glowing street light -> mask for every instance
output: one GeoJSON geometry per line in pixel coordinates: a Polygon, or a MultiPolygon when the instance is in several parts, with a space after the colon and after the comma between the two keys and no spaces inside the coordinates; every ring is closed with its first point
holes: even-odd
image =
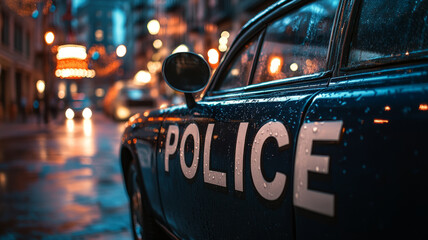
{"type": "Polygon", "coordinates": [[[85,77],[88,78],[94,78],[96,74],[94,69],[88,69],[88,63],[87,58],[86,47],[81,45],[67,44],[65,45],[58,46],[58,52],[56,57],[57,59],[57,67],[55,71],[55,76],[62,78],[76,79],[80,79],[85,77]]]}
{"type": "Polygon", "coordinates": [[[276,74],[281,70],[282,66],[283,63],[282,58],[278,57],[275,57],[271,59],[269,66],[269,73],[274,74],[276,74]]]}
{"type": "Polygon", "coordinates": [[[230,33],[228,31],[224,31],[221,33],[221,37],[228,38],[230,37],[230,33]]]}
{"type": "Polygon", "coordinates": [[[55,36],[53,32],[51,31],[49,31],[45,33],[44,38],[45,38],[45,42],[49,45],[53,43],[55,38],[55,36]]]}
{"type": "Polygon", "coordinates": [[[213,48],[212,48],[208,51],[207,55],[208,53],[208,62],[211,64],[217,64],[219,61],[219,54],[217,50],[213,48]]]}
{"type": "Polygon", "coordinates": [[[116,49],[116,53],[118,57],[122,57],[125,56],[125,55],[127,51],[126,47],[122,44],[123,45],[119,45],[116,49]]]}
{"type": "Polygon", "coordinates": [[[44,92],[45,88],[45,82],[42,80],[38,80],[36,84],[37,91],[41,94],[44,92]]]}
{"type": "Polygon", "coordinates": [[[291,71],[293,71],[294,72],[298,70],[298,64],[296,63],[292,63],[290,66],[291,71]]]}
{"type": "Polygon", "coordinates": [[[184,52],[188,52],[189,50],[189,48],[184,44],[179,45],[177,48],[174,49],[172,53],[184,52]]]}
{"type": "Polygon", "coordinates": [[[156,39],[155,41],[154,39],[153,46],[155,49],[160,49],[161,48],[163,44],[161,40],[160,39],[156,39]]]}
{"type": "Polygon", "coordinates": [[[150,20],[147,25],[148,30],[151,35],[155,35],[159,33],[160,28],[160,24],[158,20],[154,19],[152,20],[150,20]]]}
{"type": "Polygon", "coordinates": [[[134,81],[138,84],[146,84],[150,82],[151,80],[151,74],[148,72],[144,70],[139,70],[141,71],[138,71],[134,78],[134,81]]]}

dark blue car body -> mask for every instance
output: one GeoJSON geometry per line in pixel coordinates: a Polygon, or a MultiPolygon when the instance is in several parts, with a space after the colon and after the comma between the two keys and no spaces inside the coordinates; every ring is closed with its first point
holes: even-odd
{"type": "Polygon", "coordinates": [[[202,97],[193,108],[183,105],[137,114],[130,119],[122,138],[121,161],[126,182],[130,182],[128,174],[130,166],[136,167],[144,204],[152,221],[171,236],[180,239],[385,239],[391,237],[427,239],[428,233],[425,226],[428,222],[428,102],[428,1],[380,1],[323,0],[319,1],[280,1],[250,21],[239,34],[214,75],[202,97]],[[282,78],[259,82],[254,79],[264,75],[257,70],[264,60],[264,43],[272,43],[272,52],[277,50],[276,41],[302,42],[283,53],[296,59],[297,70],[290,61],[282,78]],[[330,14],[330,28],[320,20],[313,42],[308,36],[275,36],[276,23],[282,22],[286,33],[294,34],[287,15],[307,17],[308,23],[298,23],[310,29],[315,19],[324,19],[330,14]],[[247,72],[240,68],[240,76],[248,74],[242,84],[224,84],[236,59],[250,47],[254,46],[247,72]],[[299,54],[311,44],[319,48],[325,42],[329,47],[314,54],[310,50],[301,58],[299,54]],[[315,54],[325,54],[325,63],[314,68],[315,54]]]}

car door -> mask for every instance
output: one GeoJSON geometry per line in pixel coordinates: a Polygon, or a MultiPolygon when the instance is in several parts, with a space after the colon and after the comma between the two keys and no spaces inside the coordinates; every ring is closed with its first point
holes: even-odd
{"type": "MultiPolygon", "coordinates": [[[[310,156],[306,156],[303,149],[297,151],[295,173],[307,176],[305,183],[306,189],[295,194],[313,192],[330,196],[330,202],[333,207],[331,213],[327,214],[295,198],[296,212],[296,239],[385,239],[389,238],[426,239],[425,224],[428,220],[427,199],[426,191],[428,187],[426,177],[428,173],[427,129],[428,111],[428,65],[426,60],[428,45],[428,31],[427,17],[428,1],[404,1],[394,0],[389,2],[362,0],[349,7],[355,10],[346,40],[342,65],[338,65],[339,70],[327,89],[315,97],[303,121],[308,127],[339,121],[343,126],[343,133],[334,141],[320,141],[314,138],[310,156]],[[306,167],[315,158],[325,158],[328,170],[320,173],[306,167]]],[[[306,141],[299,139],[298,146],[306,141]]]]}
{"type": "Polygon", "coordinates": [[[315,93],[325,88],[329,77],[327,58],[331,33],[338,2],[334,0],[320,0],[304,4],[284,5],[243,33],[234,45],[215,75],[206,96],[192,109],[180,106],[167,110],[159,139],[158,172],[161,200],[166,220],[175,234],[184,239],[291,239],[295,238],[292,198],[293,169],[295,141],[305,107],[315,93]]]}

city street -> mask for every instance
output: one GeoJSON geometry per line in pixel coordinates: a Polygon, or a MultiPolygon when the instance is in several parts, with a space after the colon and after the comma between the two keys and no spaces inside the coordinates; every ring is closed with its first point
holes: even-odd
{"type": "Polygon", "coordinates": [[[124,123],[113,122],[100,113],[96,113],[91,120],[66,120],[62,119],[52,120],[47,126],[36,122],[0,124],[0,239],[130,239],[130,222],[128,206],[128,198],[125,192],[118,155],[120,139],[124,123]]]}

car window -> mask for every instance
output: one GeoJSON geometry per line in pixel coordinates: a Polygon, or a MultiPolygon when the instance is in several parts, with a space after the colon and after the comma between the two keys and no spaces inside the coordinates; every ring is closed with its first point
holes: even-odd
{"type": "Polygon", "coordinates": [[[358,27],[352,38],[348,62],[348,66],[353,66],[359,63],[389,57],[396,57],[407,56],[421,51],[428,48],[428,0],[391,0],[386,4],[382,1],[364,0],[361,6],[361,13],[358,20],[358,27]]]}
{"type": "Polygon", "coordinates": [[[324,71],[326,70],[327,57],[329,42],[335,15],[339,0],[319,0],[306,5],[289,13],[284,17],[279,19],[268,26],[262,47],[261,52],[253,81],[253,84],[292,77],[311,74],[324,71]]]}
{"type": "Polygon", "coordinates": [[[258,37],[259,36],[255,37],[245,45],[232,61],[224,76],[223,81],[219,84],[215,90],[224,90],[229,89],[246,86],[248,83],[254,56],[256,51],[257,45],[257,41],[258,37]]]}

